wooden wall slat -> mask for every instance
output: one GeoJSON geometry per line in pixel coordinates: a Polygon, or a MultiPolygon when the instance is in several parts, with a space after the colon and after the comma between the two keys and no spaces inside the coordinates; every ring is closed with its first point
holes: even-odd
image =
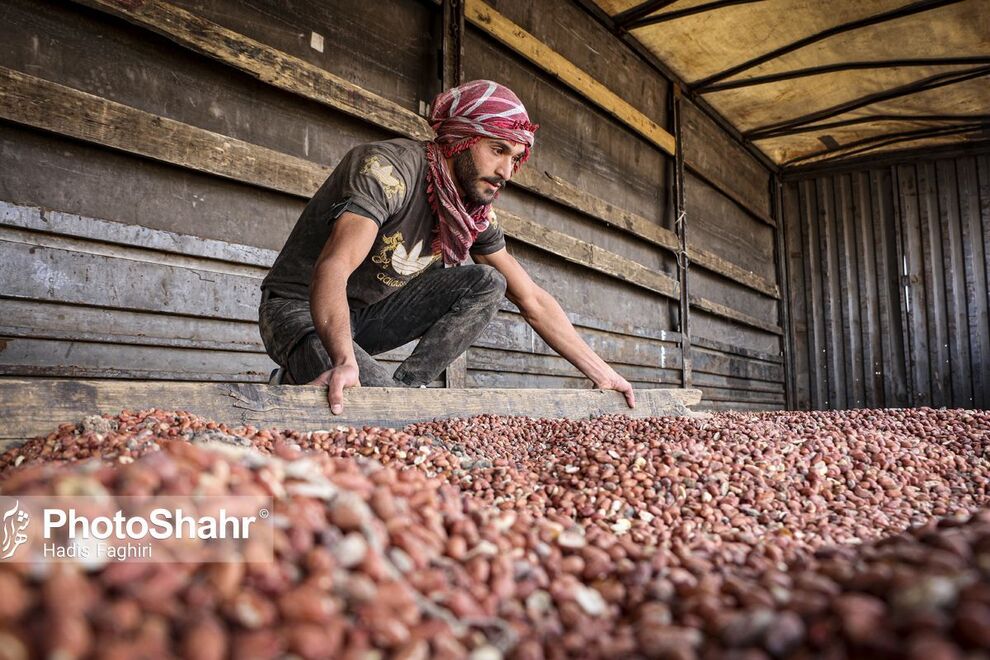
{"type": "Polygon", "coordinates": [[[847,347],[844,386],[847,408],[861,408],[865,398],[863,388],[862,341],[859,296],[859,285],[860,279],[859,266],[855,250],[855,232],[853,215],[853,200],[849,175],[840,175],[835,178],[835,204],[839,287],[841,296],[843,346],[847,347]]]}
{"type": "Polygon", "coordinates": [[[901,407],[910,405],[905,346],[905,318],[901,312],[902,307],[901,264],[899,245],[899,221],[896,215],[897,199],[894,190],[895,185],[889,168],[870,171],[871,199],[874,220],[875,238],[874,248],[877,260],[882,355],[884,363],[884,392],[883,405],[889,407],[901,407]]]}
{"type": "Polygon", "coordinates": [[[812,386],[812,405],[817,408],[826,407],[829,374],[826,364],[825,319],[821,312],[824,308],[823,302],[822,265],[819,234],[821,227],[818,206],[817,186],[815,181],[800,182],[802,218],[802,229],[804,237],[805,275],[807,297],[806,304],[807,309],[815,311],[813,321],[809,327],[809,335],[807,352],[810,377],[812,386]]]}
{"type": "Polygon", "coordinates": [[[959,186],[956,174],[956,162],[951,160],[941,160],[936,163],[937,187],[935,192],[939,213],[938,220],[942,243],[941,248],[942,258],[941,265],[932,263],[933,269],[942,269],[945,292],[945,310],[943,314],[946,320],[947,334],[943,357],[947,357],[948,376],[947,405],[963,405],[970,408],[973,404],[970,340],[968,329],[966,292],[966,270],[964,262],[961,231],[963,222],[959,205],[959,186]]]}
{"type": "Polygon", "coordinates": [[[879,358],[881,343],[880,321],[877,307],[879,298],[877,283],[876,257],[874,247],[874,228],[870,182],[868,172],[853,172],[851,176],[851,193],[853,208],[851,217],[854,227],[850,240],[860,266],[857,278],[859,293],[859,314],[861,321],[861,361],[863,393],[863,405],[869,408],[881,407],[883,399],[883,365],[879,358]]]}
{"type": "Polygon", "coordinates": [[[845,380],[845,347],[842,341],[842,302],[838,268],[838,255],[836,233],[836,220],[834,194],[834,181],[831,177],[818,182],[817,188],[818,200],[818,217],[821,227],[818,246],[822,267],[823,300],[825,344],[828,348],[825,361],[829,374],[827,388],[828,394],[827,407],[840,409],[845,407],[846,401],[844,386],[845,380]]]}
{"type": "Polygon", "coordinates": [[[946,274],[943,270],[943,244],[939,219],[939,205],[935,163],[925,162],[917,165],[917,189],[921,239],[921,260],[919,267],[923,273],[925,306],[924,313],[927,321],[928,357],[930,383],[931,405],[940,407],[945,405],[951,394],[951,385],[949,379],[948,333],[946,313],[946,274]]]}
{"type": "Polygon", "coordinates": [[[806,292],[809,286],[805,278],[807,263],[802,246],[805,240],[803,223],[797,220],[801,217],[801,199],[799,187],[795,185],[784,185],[782,192],[782,222],[786,228],[786,254],[788,262],[788,298],[785,303],[789,306],[791,327],[784,329],[791,333],[792,354],[790,367],[794,384],[794,407],[799,410],[811,408],[811,394],[810,367],[806,347],[811,329],[811,323],[806,302],[806,292]]]}
{"type": "Polygon", "coordinates": [[[930,248],[926,243],[926,205],[920,198],[920,185],[923,178],[922,165],[898,167],[898,181],[900,185],[901,218],[904,229],[903,253],[906,258],[908,288],[906,294],[909,307],[908,314],[911,352],[913,357],[910,381],[913,385],[913,405],[932,405],[934,397],[932,385],[932,343],[935,324],[929,319],[928,282],[926,264],[930,262],[930,248]]]}
{"type": "Polygon", "coordinates": [[[969,359],[972,366],[971,371],[973,394],[973,406],[990,408],[990,323],[987,297],[982,294],[988,290],[987,271],[989,255],[985,252],[981,228],[981,202],[985,211],[990,208],[989,189],[981,189],[977,158],[968,157],[957,160],[960,212],[962,219],[960,227],[964,266],[966,321],[971,350],[969,359]]]}

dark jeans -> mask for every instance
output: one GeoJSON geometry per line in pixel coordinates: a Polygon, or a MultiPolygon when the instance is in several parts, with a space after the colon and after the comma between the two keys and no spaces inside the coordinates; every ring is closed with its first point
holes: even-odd
{"type": "MultiPolygon", "coordinates": [[[[354,352],[358,364],[361,386],[416,387],[430,383],[455,359],[469,347],[493,318],[504,295],[506,283],[504,277],[492,267],[481,265],[466,265],[450,268],[431,268],[388,297],[365,308],[351,311],[350,318],[354,352]],[[372,356],[397,348],[416,338],[420,340],[413,352],[396,370],[394,376],[372,356]]],[[[276,363],[288,370],[290,382],[300,384],[309,382],[331,367],[331,361],[315,330],[307,301],[274,297],[263,300],[259,312],[261,334],[268,353],[276,363]]]]}

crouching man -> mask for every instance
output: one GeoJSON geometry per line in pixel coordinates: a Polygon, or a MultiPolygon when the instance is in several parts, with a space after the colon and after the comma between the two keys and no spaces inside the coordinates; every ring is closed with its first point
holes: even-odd
{"type": "Polygon", "coordinates": [[[501,189],[530,154],[536,128],[516,94],[496,83],[480,79],[439,94],[431,106],[430,122],[437,136],[432,142],[398,139],[360,145],[349,151],[306,207],[262,286],[260,329],[267,352],[282,368],[283,382],[327,384],[331,412],[341,414],[344,388],[363,386],[416,387],[431,382],[480,335],[495,314],[503,295],[517,305],[525,319],[547,343],[601,388],[622,391],[630,407],[635,404],[632,386],[608,365],[580,338],[555,299],[534,283],[519,263],[506,250],[504,237],[490,206],[501,189]],[[393,375],[372,356],[397,348],[414,339],[420,343],[393,375]],[[470,253],[475,264],[463,265],[470,253]]]}

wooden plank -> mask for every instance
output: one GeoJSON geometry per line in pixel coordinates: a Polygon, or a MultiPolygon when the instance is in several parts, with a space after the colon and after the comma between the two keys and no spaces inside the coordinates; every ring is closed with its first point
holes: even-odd
{"type": "Polygon", "coordinates": [[[874,229],[881,220],[872,215],[872,204],[869,172],[861,171],[852,174],[851,180],[853,209],[851,219],[854,226],[852,239],[855,243],[856,257],[860,266],[859,295],[859,317],[861,321],[862,352],[861,361],[863,374],[864,406],[871,408],[882,407],[883,398],[883,372],[885,367],[880,357],[882,343],[878,310],[879,298],[874,229]]]}
{"type": "Polygon", "coordinates": [[[75,250],[41,247],[31,243],[0,239],[0,247],[4,256],[0,263],[0,279],[5,283],[3,295],[18,298],[132,310],[161,311],[205,318],[244,320],[257,320],[257,306],[260,299],[260,278],[249,278],[192,269],[84,253],[75,250]],[[161,292],[156,297],[148,292],[161,292]]]}
{"type": "Polygon", "coordinates": [[[990,257],[985,250],[981,228],[981,205],[986,220],[990,221],[990,178],[987,171],[987,161],[971,157],[957,159],[959,194],[961,237],[964,254],[967,321],[969,337],[973,396],[972,406],[976,408],[990,408],[990,323],[988,301],[988,293],[987,261],[990,257]]]}
{"type": "Polygon", "coordinates": [[[758,392],[768,392],[780,395],[785,394],[784,384],[738,378],[698,372],[694,379],[694,386],[702,390],[707,398],[709,388],[713,387],[724,389],[758,392]]]}
{"type": "Polygon", "coordinates": [[[35,231],[94,240],[126,246],[138,246],[144,249],[259,267],[266,269],[271,267],[278,253],[270,250],[134,225],[88,217],[0,200],[0,225],[23,228],[35,231]]]}
{"type": "Polygon", "coordinates": [[[308,197],[319,187],[331,172],[330,168],[239,140],[197,128],[0,66],[0,118],[158,160],[266,188],[308,197]]]}
{"type": "Polygon", "coordinates": [[[671,156],[675,151],[675,142],[673,136],[628,103],[562,56],[480,0],[465,0],[465,16],[467,21],[484,31],[538,67],[555,77],[641,135],[671,156]]]}
{"type": "Polygon", "coordinates": [[[787,299],[784,304],[790,309],[791,326],[788,330],[791,334],[791,356],[789,366],[794,389],[792,409],[806,410],[811,408],[808,356],[808,343],[809,313],[805,304],[807,283],[805,279],[805,268],[806,260],[802,250],[804,238],[802,229],[803,223],[798,186],[794,181],[783,184],[782,197],[783,216],[780,220],[785,232],[785,249],[788,267],[787,299]]]}
{"type": "Polygon", "coordinates": [[[918,332],[926,335],[928,351],[927,356],[930,374],[928,399],[931,405],[941,407],[949,404],[951,393],[948,344],[949,336],[946,315],[946,275],[943,269],[943,244],[940,226],[936,171],[934,163],[922,161],[916,164],[917,180],[917,201],[920,224],[920,259],[918,264],[924,291],[924,312],[925,326],[917,328],[918,332]]]}
{"type": "Polygon", "coordinates": [[[783,205],[782,186],[778,176],[774,174],[771,179],[772,214],[777,222],[774,245],[776,272],[776,277],[783,289],[784,302],[776,304],[779,322],[784,331],[781,341],[781,352],[784,358],[785,372],[785,406],[790,410],[795,409],[795,389],[793,359],[793,327],[790,317],[790,309],[787,299],[791,281],[788,270],[790,266],[787,254],[786,232],[787,230],[783,215],[783,205]]]}
{"type": "Polygon", "coordinates": [[[777,324],[760,319],[699,296],[691,295],[690,300],[691,306],[703,311],[778,335],[783,335],[783,329],[777,324]]]}
{"type": "Polygon", "coordinates": [[[724,183],[712,178],[702,170],[693,165],[688,161],[686,164],[689,172],[700,180],[704,182],[732,202],[749,216],[754,218],[771,227],[775,227],[776,223],[774,219],[764,212],[757,212],[752,208],[737,194],[730,188],[726,187],[724,183]]]}
{"type": "MultiPolygon", "coordinates": [[[[238,322],[234,321],[198,318],[181,315],[170,315],[158,312],[144,312],[52,303],[34,300],[21,300],[0,297],[0,336],[31,339],[49,339],[80,342],[205,350],[266,354],[259,335],[256,320],[238,322]]],[[[413,341],[403,346],[376,356],[378,360],[400,362],[411,353],[417,342],[413,341]]]]}
{"type": "MultiPolygon", "coordinates": [[[[987,305],[986,309],[990,311],[990,157],[984,155],[979,157],[978,162],[979,202],[982,231],[982,239],[984,278],[985,285],[983,290],[987,305]]],[[[984,381],[987,387],[984,391],[984,408],[990,408],[990,358],[990,347],[983,354],[984,359],[982,363],[985,370],[984,381]]],[[[988,341],[989,333],[983,333],[983,341],[988,341]]]]}
{"type": "Polygon", "coordinates": [[[684,127],[682,140],[686,165],[696,173],[706,179],[741,207],[764,222],[773,225],[773,219],[768,216],[771,205],[768,192],[770,173],[737,143],[731,140],[727,134],[692,103],[685,102],[683,117],[684,127]]]}
{"type": "Polygon", "coordinates": [[[860,291],[861,275],[855,248],[856,244],[855,221],[853,217],[853,200],[850,175],[839,175],[835,177],[836,187],[836,229],[838,244],[839,285],[842,297],[842,321],[843,345],[847,347],[845,373],[846,407],[851,408],[863,408],[865,399],[863,365],[862,361],[863,349],[862,324],[860,318],[860,291]]]}
{"type": "MultiPolygon", "coordinates": [[[[673,232],[639,215],[616,207],[606,201],[577,188],[562,179],[546,171],[543,177],[533,170],[524,168],[513,178],[514,182],[551,200],[580,211],[611,226],[621,229],[637,237],[664,248],[675,254],[680,250],[677,238],[673,232]]],[[[757,274],[725,259],[713,252],[689,242],[688,255],[692,262],[736,282],[779,300],[779,287],[757,274]]]]}
{"type": "Polygon", "coordinates": [[[573,263],[584,266],[668,297],[677,298],[678,284],[667,275],[653,271],[640,264],[598,247],[505,211],[498,211],[498,221],[509,235],[573,263]]]}
{"type": "Polygon", "coordinates": [[[899,265],[902,279],[900,290],[905,336],[905,352],[908,358],[909,399],[911,406],[931,405],[930,368],[926,313],[925,289],[923,279],[922,243],[916,169],[912,164],[892,168],[896,171],[898,209],[897,214],[899,220],[901,256],[899,265]]]}
{"type": "Polygon", "coordinates": [[[704,337],[692,335],[692,344],[726,353],[782,365],[784,364],[784,358],[779,354],[773,354],[751,349],[704,337]]]}
{"type": "Polygon", "coordinates": [[[749,380],[757,380],[779,384],[784,383],[784,371],[782,365],[775,365],[757,361],[744,359],[696,348],[693,354],[693,368],[695,373],[705,373],[749,380]]]}
{"type": "Polygon", "coordinates": [[[723,412],[764,412],[780,410],[785,410],[784,406],[780,405],[757,403],[733,402],[704,402],[695,409],[701,412],[710,412],[714,413],[723,412]]]}
{"type": "MultiPolygon", "coordinates": [[[[531,353],[476,347],[469,348],[467,355],[467,368],[473,371],[490,371],[502,373],[535,374],[562,376],[587,379],[579,370],[559,355],[535,355],[531,353]]],[[[609,361],[612,367],[631,382],[678,384],[678,372],[674,370],[624,364],[614,361],[609,361]]]]}
{"type": "Polygon", "coordinates": [[[960,207],[961,188],[957,180],[955,160],[944,159],[935,162],[937,193],[938,220],[942,242],[941,251],[946,304],[944,310],[947,328],[947,344],[945,348],[948,358],[947,366],[949,386],[946,393],[949,406],[969,408],[973,407],[973,385],[969,325],[967,315],[966,269],[963,252],[962,228],[963,220],[960,207]]]}
{"type": "Polygon", "coordinates": [[[824,407],[831,409],[842,409],[846,407],[845,392],[845,352],[842,343],[841,322],[842,314],[840,285],[838,276],[836,228],[833,183],[831,177],[817,181],[818,207],[818,221],[821,227],[818,248],[821,256],[824,327],[825,331],[824,354],[826,368],[828,372],[827,399],[824,407]]]}
{"type": "Polygon", "coordinates": [[[714,402],[739,402],[784,405],[784,392],[774,393],[750,390],[732,389],[712,387],[708,386],[703,389],[705,401],[714,402]]]}
{"type": "Polygon", "coordinates": [[[75,0],[81,4],[110,13],[162,35],[185,47],[234,67],[265,82],[403,135],[415,136],[421,139],[432,139],[432,133],[426,121],[415,113],[309,63],[195,15],[169,3],[156,0],[129,1],[125,0],[75,0]]]}
{"type": "MultiPolygon", "coordinates": [[[[677,344],[646,339],[632,340],[600,331],[576,326],[579,335],[605,362],[673,370],[681,368],[677,344]]],[[[478,347],[552,356],[557,355],[518,314],[501,313],[496,316],[479,337],[474,346],[478,347]]]]}
{"type": "Polygon", "coordinates": [[[755,220],[741,210],[716,189],[700,178],[688,173],[685,177],[686,206],[690,214],[692,242],[696,245],[701,245],[725,259],[770,281],[777,279],[773,261],[774,229],[755,220]]]}
{"type": "Polygon", "coordinates": [[[265,353],[258,331],[257,319],[239,321],[227,319],[211,319],[149,311],[118,309],[27,299],[0,298],[0,335],[11,337],[32,337],[40,339],[58,339],[108,343],[265,353]]]}
{"type": "Polygon", "coordinates": [[[2,337],[0,341],[0,376],[16,376],[76,378],[123,378],[160,380],[266,382],[270,372],[276,365],[263,353],[87,342],[74,340],[39,339],[34,337],[2,337]]]}
{"type": "Polygon", "coordinates": [[[0,379],[0,439],[15,440],[50,433],[61,423],[78,422],[87,415],[116,414],[125,409],[183,410],[233,426],[250,425],[261,428],[287,428],[303,432],[331,429],[341,425],[360,426],[366,425],[397,426],[439,418],[464,417],[483,414],[581,419],[608,414],[620,414],[638,418],[687,413],[686,406],[696,405],[701,399],[700,390],[653,389],[637,391],[637,408],[629,409],[620,393],[612,391],[492,390],[479,397],[477,391],[458,389],[427,389],[359,388],[345,390],[344,415],[332,416],[326,403],[326,389],[314,386],[273,386],[250,384],[134,382],[104,381],[0,379]]]}
{"type": "Polygon", "coordinates": [[[871,214],[874,219],[874,240],[873,247],[877,265],[877,282],[880,337],[880,353],[883,363],[883,407],[904,407],[909,405],[907,370],[903,327],[904,319],[900,310],[901,287],[899,273],[901,265],[899,242],[899,220],[894,210],[897,199],[894,189],[890,169],[884,168],[870,171],[871,205],[871,214]]]}
{"type": "Polygon", "coordinates": [[[819,220],[817,190],[817,181],[803,181],[799,186],[801,204],[804,263],[806,306],[810,314],[807,350],[811,392],[811,409],[826,409],[829,373],[825,363],[826,352],[825,329],[823,310],[822,260],[819,247],[821,226],[819,220]]]}
{"type": "MultiPolygon", "coordinates": [[[[501,389],[524,390],[528,389],[551,390],[587,391],[593,388],[591,382],[586,378],[532,373],[526,374],[521,374],[509,372],[497,372],[482,370],[469,370],[467,379],[468,389],[501,389]]],[[[636,391],[653,389],[658,387],[656,381],[641,382],[630,379],[630,383],[636,391]]]]}

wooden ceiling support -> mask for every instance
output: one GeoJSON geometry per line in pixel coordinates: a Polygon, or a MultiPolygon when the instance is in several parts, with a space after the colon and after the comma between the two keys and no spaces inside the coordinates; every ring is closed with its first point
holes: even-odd
{"type": "Polygon", "coordinates": [[[617,28],[625,28],[626,25],[647,16],[652,13],[663,9],[675,3],[678,0],[650,0],[632,7],[613,16],[611,18],[617,28]]]}
{"type": "Polygon", "coordinates": [[[789,160],[782,164],[785,168],[807,160],[825,155],[832,154],[829,158],[823,158],[820,162],[826,162],[832,158],[847,157],[860,154],[879,147],[902,143],[924,138],[948,136],[983,131],[990,131],[990,122],[983,122],[960,126],[928,128],[873,136],[842,145],[835,149],[826,149],[789,160]]]}
{"type": "Polygon", "coordinates": [[[979,67],[971,69],[940,74],[892,89],[874,93],[821,110],[798,117],[753,129],[744,133],[744,137],[751,140],[756,140],[783,135],[783,131],[833,117],[875,103],[909,95],[990,75],[990,67],[979,67]]]}
{"type": "Polygon", "coordinates": [[[890,11],[844,23],[818,32],[759,56],[702,79],[692,84],[691,89],[696,90],[704,89],[714,84],[784,55],[809,45],[843,33],[916,14],[959,2],[963,0],[921,0],[890,11]]]}
{"type": "Polygon", "coordinates": [[[749,78],[722,82],[695,89],[698,94],[706,94],[735,89],[772,83],[787,80],[842,71],[870,69],[935,66],[970,65],[990,64],[990,57],[948,57],[944,58],[923,58],[874,61],[841,62],[820,66],[810,67],[749,78]]]}
{"type": "Polygon", "coordinates": [[[646,27],[674,20],[688,16],[704,13],[730,6],[760,2],[764,0],[718,0],[711,2],[679,10],[672,11],[657,15],[649,16],[631,22],[624,26],[626,30],[632,30],[646,27]]]}
{"type": "Polygon", "coordinates": [[[877,114],[818,124],[811,124],[787,129],[760,137],[764,139],[818,131],[824,131],[837,128],[867,123],[896,122],[961,122],[990,121],[990,114],[970,115],[928,114],[919,115],[909,114],[877,114]]]}

